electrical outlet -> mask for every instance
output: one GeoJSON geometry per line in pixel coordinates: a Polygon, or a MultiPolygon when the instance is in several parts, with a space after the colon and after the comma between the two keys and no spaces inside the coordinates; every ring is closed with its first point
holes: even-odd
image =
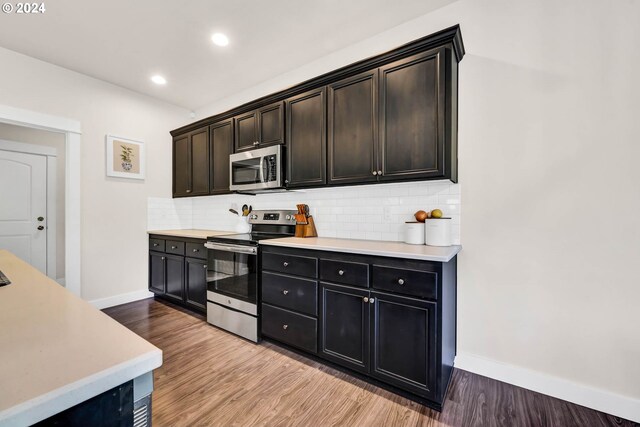
{"type": "Polygon", "coordinates": [[[385,206],[383,210],[383,220],[386,222],[390,222],[392,219],[391,209],[389,206],[385,206]]]}

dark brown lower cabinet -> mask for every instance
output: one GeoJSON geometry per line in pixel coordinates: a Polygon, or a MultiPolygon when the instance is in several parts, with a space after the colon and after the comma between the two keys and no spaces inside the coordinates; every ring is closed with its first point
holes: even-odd
{"type": "Polygon", "coordinates": [[[184,295],[184,257],[173,255],[165,254],[165,273],[166,277],[165,292],[165,296],[169,298],[182,302],[184,295]]]}
{"type": "Polygon", "coordinates": [[[370,305],[368,301],[369,290],[325,283],[321,282],[320,311],[320,340],[319,352],[322,356],[330,360],[360,372],[369,372],[369,319],[370,305]]]}
{"type": "Polygon", "coordinates": [[[186,288],[185,299],[186,303],[202,310],[206,310],[207,270],[207,265],[205,260],[203,260],[192,258],[185,258],[185,280],[186,288]]]}
{"type": "Polygon", "coordinates": [[[150,252],[149,257],[149,290],[155,293],[161,295],[165,293],[165,285],[166,281],[165,276],[165,257],[163,253],[154,252],[150,252]]]}
{"type": "Polygon", "coordinates": [[[149,290],[159,297],[201,313],[206,313],[206,294],[207,290],[206,269],[206,260],[207,252],[203,240],[171,237],[169,241],[162,235],[151,235],[149,247],[154,249],[149,252],[149,290]],[[160,252],[163,247],[166,252],[160,252]]]}
{"type": "Polygon", "coordinates": [[[435,324],[436,302],[427,301],[376,292],[370,292],[371,309],[371,375],[383,381],[423,396],[435,398],[435,351],[436,347],[435,336],[435,324]]]}
{"type": "Polygon", "coordinates": [[[441,410],[452,372],[456,349],[456,256],[448,262],[436,262],[265,246],[261,250],[263,270],[262,275],[262,330],[263,336],[289,346],[304,350],[313,357],[353,373],[363,379],[415,400],[437,410],[441,410]],[[280,264],[272,260],[299,259],[319,267],[315,269],[297,270],[293,275],[274,272],[280,264]],[[300,313],[302,306],[306,313],[313,313],[309,305],[317,303],[317,329],[309,326],[316,320],[300,313]],[[317,351],[306,343],[317,335],[317,351]],[[318,282],[317,301],[310,292],[315,286],[318,282]],[[281,307],[276,310],[264,303],[281,307]],[[297,313],[283,309],[295,309],[297,313]]]}

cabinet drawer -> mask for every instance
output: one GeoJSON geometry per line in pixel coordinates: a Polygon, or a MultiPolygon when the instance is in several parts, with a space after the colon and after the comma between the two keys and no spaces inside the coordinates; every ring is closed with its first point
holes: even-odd
{"type": "Polygon", "coordinates": [[[341,261],[320,259],[320,276],[321,280],[330,282],[339,283],[363,287],[368,287],[369,283],[369,265],[367,264],[341,261]]]}
{"type": "Polygon", "coordinates": [[[262,275],[262,299],[264,302],[300,312],[313,316],[317,316],[317,281],[292,277],[265,272],[262,275]]]}
{"type": "Polygon", "coordinates": [[[317,319],[275,307],[262,303],[262,333],[265,335],[283,342],[290,345],[315,353],[317,352],[317,319]]]}
{"type": "Polygon", "coordinates": [[[263,269],[295,275],[313,278],[317,278],[317,259],[315,258],[289,255],[274,253],[263,253],[262,265],[263,269]]]}
{"type": "Polygon", "coordinates": [[[186,256],[195,258],[206,259],[207,257],[207,252],[204,246],[204,242],[200,243],[186,243],[186,256]]]}
{"type": "Polygon", "coordinates": [[[400,294],[416,296],[424,298],[437,299],[437,285],[438,277],[437,272],[433,272],[403,269],[374,265],[372,275],[374,288],[400,294]]]}
{"type": "Polygon", "coordinates": [[[165,252],[168,253],[179,255],[184,255],[185,253],[185,244],[184,242],[168,240],[166,242],[165,248],[165,252]]]}
{"type": "Polygon", "coordinates": [[[165,251],[165,240],[160,239],[150,238],[149,241],[149,249],[154,251],[163,252],[165,251]]]}

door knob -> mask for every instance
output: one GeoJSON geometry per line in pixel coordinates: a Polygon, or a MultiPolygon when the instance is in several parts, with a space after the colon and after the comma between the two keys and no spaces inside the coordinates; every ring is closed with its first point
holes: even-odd
{"type": "Polygon", "coordinates": [[[44,226],[41,225],[36,228],[41,231],[42,230],[44,230],[44,226]]]}
{"type": "Polygon", "coordinates": [[[44,221],[44,217],[40,216],[36,219],[40,222],[44,221]]]}

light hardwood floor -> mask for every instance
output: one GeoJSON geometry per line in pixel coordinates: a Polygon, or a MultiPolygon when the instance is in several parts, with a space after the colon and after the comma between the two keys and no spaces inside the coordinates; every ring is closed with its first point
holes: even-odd
{"type": "Polygon", "coordinates": [[[103,310],[109,315],[163,350],[164,365],[154,373],[155,389],[153,396],[153,423],[155,427],[170,426],[533,426],[631,426],[636,424],[554,398],[460,370],[455,371],[442,413],[438,412],[267,342],[257,345],[208,325],[202,317],[160,301],[149,299],[103,310]]]}

